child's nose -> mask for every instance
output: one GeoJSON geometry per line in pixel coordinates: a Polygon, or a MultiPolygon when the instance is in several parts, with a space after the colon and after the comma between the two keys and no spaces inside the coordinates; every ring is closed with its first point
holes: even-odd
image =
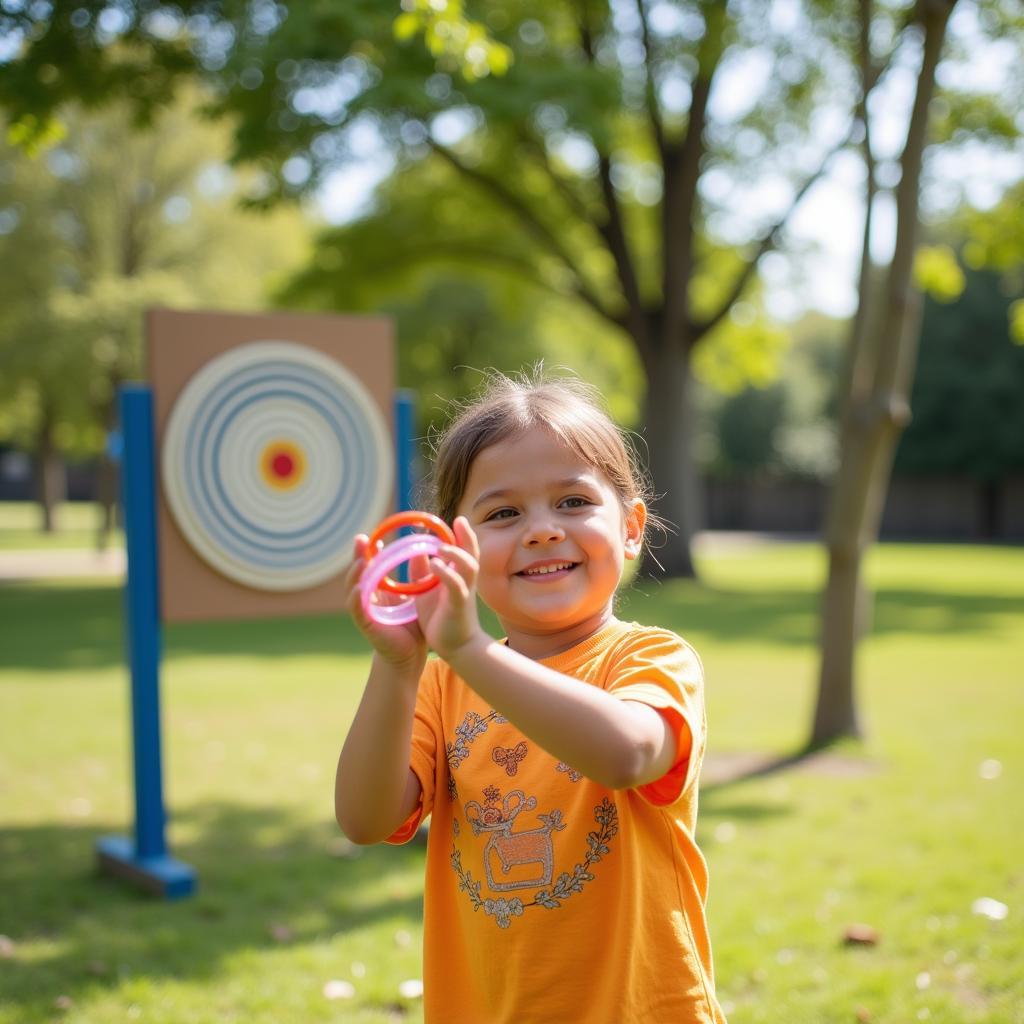
{"type": "Polygon", "coordinates": [[[527,528],[524,534],[523,541],[524,545],[531,546],[539,544],[556,543],[564,539],[565,535],[564,530],[556,523],[545,517],[539,517],[530,520],[527,524],[527,528]]]}

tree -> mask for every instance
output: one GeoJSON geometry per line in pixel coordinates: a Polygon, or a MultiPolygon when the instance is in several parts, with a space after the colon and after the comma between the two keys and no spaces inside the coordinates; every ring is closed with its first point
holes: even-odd
{"type": "MultiPolygon", "coordinates": [[[[304,256],[308,229],[296,211],[281,211],[271,216],[239,211],[235,199],[236,187],[225,165],[226,131],[220,126],[198,123],[185,102],[163,111],[151,132],[134,131],[122,106],[87,115],[69,110],[62,139],[34,157],[10,150],[0,153],[0,202],[10,228],[0,234],[0,258],[11,270],[0,282],[0,358],[3,366],[0,405],[6,412],[6,434],[35,451],[44,528],[53,528],[53,505],[61,496],[62,453],[93,456],[104,454],[106,435],[114,427],[116,390],[123,381],[141,376],[143,310],[151,306],[211,305],[261,306],[272,273],[282,273],[304,256]]],[[[109,518],[115,491],[111,463],[101,460],[100,498],[109,518]]]]}
{"type": "MultiPolygon", "coordinates": [[[[432,251],[472,248],[478,261],[505,267],[513,260],[539,285],[569,296],[631,340],[647,385],[642,417],[656,489],[665,495],[663,514],[679,528],[677,542],[660,554],[668,575],[693,575],[689,541],[700,520],[701,494],[691,450],[693,359],[724,328],[754,279],[759,257],[779,243],[788,215],[848,137],[842,129],[821,143],[809,116],[816,105],[852,95],[845,40],[830,31],[833,4],[808,3],[796,28],[773,17],[769,7],[697,0],[676,4],[483,0],[468,7],[409,2],[403,16],[374,0],[338,5],[296,5],[140,2],[108,8],[102,0],[85,0],[73,10],[26,7],[6,19],[27,43],[18,58],[0,69],[0,96],[27,135],[42,129],[62,99],[80,90],[96,100],[154,67],[138,97],[141,114],[148,115],[178,75],[199,70],[217,92],[216,111],[237,116],[236,157],[256,161],[267,174],[258,202],[310,189],[343,158],[354,134],[372,124],[408,163],[429,159],[439,167],[437,196],[466,192],[505,211],[505,230],[484,240],[441,234],[432,251]],[[712,97],[740,81],[738,66],[758,59],[765,72],[744,108],[712,97]],[[760,176],[770,176],[784,195],[770,210],[746,210],[740,199],[760,176]]],[[[746,312],[730,324],[734,332],[752,318],[746,312]]]]}
{"type": "MultiPolygon", "coordinates": [[[[913,279],[918,243],[922,168],[929,139],[929,115],[949,24],[958,0],[918,0],[895,38],[894,47],[915,46],[919,54],[912,103],[898,160],[898,183],[895,189],[896,235],[891,261],[880,272],[871,265],[872,220],[877,198],[877,163],[873,127],[877,122],[877,110],[870,110],[869,97],[879,77],[879,58],[875,50],[875,7],[870,0],[859,0],[861,93],[859,108],[866,176],[865,220],[858,307],[851,329],[840,423],[840,467],[833,486],[826,532],[828,579],[823,597],[821,655],[818,693],[809,742],[812,749],[844,736],[861,735],[855,699],[855,653],[868,616],[868,597],[862,578],[862,558],[877,536],[896,444],[910,417],[908,394],[914,374],[921,319],[921,300],[913,279]]],[[[962,99],[946,91],[942,97],[947,110],[962,102],[985,112],[978,128],[999,124],[999,110],[984,98],[962,99]]],[[[991,13],[997,20],[1001,12],[992,4],[991,13]]],[[[1016,134],[1012,127],[1003,137],[1016,134]]]]}

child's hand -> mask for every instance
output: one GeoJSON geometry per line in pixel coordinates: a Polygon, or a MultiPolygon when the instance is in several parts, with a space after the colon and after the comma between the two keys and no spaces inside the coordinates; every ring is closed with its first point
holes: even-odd
{"type": "Polygon", "coordinates": [[[417,606],[419,626],[429,645],[441,658],[448,660],[467,643],[484,635],[479,622],[476,600],[476,583],[479,570],[479,546],[476,536],[465,517],[460,516],[455,519],[453,526],[458,546],[443,545],[437,556],[430,559],[430,570],[439,578],[439,586],[417,598],[417,606]]]}
{"type": "MultiPolygon", "coordinates": [[[[345,605],[357,626],[382,659],[397,666],[406,665],[426,660],[426,641],[417,621],[399,625],[383,625],[371,619],[363,607],[359,581],[366,564],[367,535],[360,534],[355,537],[354,559],[346,573],[344,583],[346,592],[345,605]]],[[[412,566],[416,577],[427,572],[426,559],[415,559],[412,566]]],[[[401,598],[382,591],[378,596],[384,602],[397,603],[401,598]]]]}

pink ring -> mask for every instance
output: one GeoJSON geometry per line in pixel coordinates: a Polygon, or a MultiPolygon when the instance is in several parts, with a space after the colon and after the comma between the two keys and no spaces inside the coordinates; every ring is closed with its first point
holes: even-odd
{"type": "Polygon", "coordinates": [[[369,617],[380,624],[395,625],[414,621],[417,616],[415,599],[410,597],[397,604],[385,605],[374,603],[372,599],[385,577],[393,570],[410,559],[421,555],[431,557],[438,553],[443,542],[435,536],[423,534],[411,534],[388,545],[371,559],[364,570],[359,583],[363,607],[369,617]]]}

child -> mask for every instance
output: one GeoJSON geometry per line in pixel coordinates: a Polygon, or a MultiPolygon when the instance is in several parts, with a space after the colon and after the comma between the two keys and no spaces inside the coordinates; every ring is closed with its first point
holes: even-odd
{"type": "Polygon", "coordinates": [[[379,625],[364,615],[357,588],[368,538],[356,537],[354,562],[346,577],[351,614],[375,650],[366,689],[338,761],[335,814],[354,843],[406,842],[432,814],[427,848],[424,974],[427,1023],[678,1024],[725,1021],[715,997],[705,912],[707,867],[694,841],[698,775],[706,739],[701,664],[692,648],[670,631],[616,620],[612,603],[626,561],[640,555],[647,514],[637,470],[621,434],[578,380],[513,380],[497,376],[486,394],[460,414],[439,442],[434,473],[437,512],[452,525],[458,542],[413,572],[434,572],[441,584],[417,599],[418,621],[405,626],[379,625]],[[507,638],[499,643],[483,631],[477,617],[476,594],[494,611],[507,638]]]}

